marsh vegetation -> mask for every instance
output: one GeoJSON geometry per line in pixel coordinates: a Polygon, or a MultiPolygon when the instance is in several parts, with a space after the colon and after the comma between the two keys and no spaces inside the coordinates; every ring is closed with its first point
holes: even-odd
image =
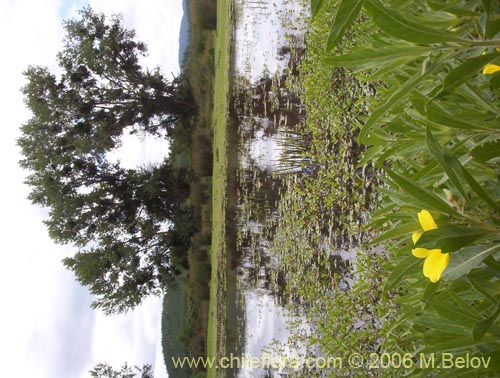
{"type": "MultiPolygon", "coordinates": [[[[390,365],[383,369],[343,366],[334,370],[310,368],[251,372],[260,376],[390,376],[408,375],[431,376],[439,370],[417,365],[419,353],[446,352],[492,357],[497,349],[497,263],[494,257],[498,247],[497,172],[496,76],[495,27],[497,6],[488,2],[418,3],[370,1],[363,2],[335,1],[313,1],[314,19],[305,14],[295,23],[286,17],[286,26],[294,28],[283,47],[274,51],[284,65],[269,63],[257,74],[254,56],[243,60],[241,52],[235,54],[236,73],[248,74],[232,76],[232,122],[227,125],[236,126],[228,150],[238,150],[238,166],[227,175],[235,178],[235,193],[228,187],[230,214],[236,225],[227,229],[235,258],[230,256],[244,312],[241,335],[242,349],[254,352],[251,333],[256,333],[254,317],[273,323],[272,315],[285,318],[288,330],[263,350],[307,356],[347,356],[354,351],[361,354],[408,353],[411,364],[405,367],[390,365]],[[452,254],[442,268],[419,268],[419,248],[452,254]],[[255,293],[285,310],[279,314],[263,299],[256,307],[255,293]],[[424,23],[425,35],[420,35],[415,22],[424,23]],[[467,314],[467,321],[456,314],[467,314]],[[420,240],[422,227],[426,235],[420,240]]],[[[249,40],[238,41],[238,25],[234,49],[265,51],[252,46],[276,4],[250,3],[236,12],[249,40]],[[252,30],[244,20],[249,10],[256,13],[252,30]]],[[[460,372],[465,375],[496,376],[496,366],[460,372]]],[[[281,27],[277,13],[271,22],[281,27]]],[[[242,369],[240,377],[250,374],[242,369]]]]}

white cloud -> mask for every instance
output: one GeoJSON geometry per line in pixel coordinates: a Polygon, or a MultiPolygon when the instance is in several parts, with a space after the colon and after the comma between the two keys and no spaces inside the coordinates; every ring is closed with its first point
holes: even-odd
{"type": "Polygon", "coordinates": [[[122,167],[125,168],[133,169],[149,163],[161,163],[168,153],[169,147],[169,143],[163,138],[150,135],[134,134],[135,135],[130,134],[126,131],[121,140],[121,146],[111,152],[107,156],[108,160],[112,162],[119,162],[122,167]]]}
{"type": "Polygon", "coordinates": [[[160,316],[161,300],[158,298],[149,298],[142,304],[140,309],[126,314],[111,317],[107,317],[97,313],[93,335],[94,341],[92,352],[92,358],[93,362],[89,364],[89,368],[96,363],[100,361],[105,361],[116,367],[120,366],[126,361],[131,365],[141,365],[145,363],[155,364],[154,360],[156,344],[159,340],[160,334],[160,316]]]}
{"type": "Polygon", "coordinates": [[[179,71],[178,59],[179,39],[179,30],[183,12],[182,5],[182,0],[144,0],[140,1],[126,0],[91,0],[90,5],[95,10],[109,14],[114,13],[122,13],[124,18],[124,24],[128,27],[136,30],[138,39],[147,42],[149,52],[149,56],[144,60],[145,65],[151,68],[158,66],[162,68],[163,72],[169,75],[172,71],[176,76],[179,71]]]}
{"type": "MultiPolygon", "coordinates": [[[[52,41],[60,41],[59,21],[55,15],[60,1],[34,2],[30,5],[25,2],[5,1],[0,4],[0,33],[3,37],[2,44],[7,53],[2,60],[0,72],[2,87],[0,94],[4,112],[3,117],[4,125],[0,148],[2,152],[3,182],[1,189],[1,196],[4,200],[4,213],[0,220],[0,228],[3,234],[3,258],[0,267],[0,283],[2,300],[5,304],[0,329],[2,335],[1,354],[9,364],[4,367],[4,375],[18,376],[24,368],[29,345],[34,345],[33,334],[44,335],[43,326],[52,322],[52,315],[48,309],[57,303],[59,295],[53,294],[57,284],[56,276],[64,281],[59,275],[59,270],[63,270],[59,262],[63,254],[60,248],[53,250],[52,244],[48,239],[41,223],[41,213],[29,205],[26,199],[27,189],[21,184],[24,174],[18,167],[17,163],[19,156],[15,141],[18,134],[18,126],[27,119],[28,114],[23,105],[20,87],[23,83],[22,70],[35,58],[41,64],[50,65],[59,44],[52,41]]],[[[53,341],[48,338],[46,346],[53,346],[53,341]]],[[[27,371],[23,376],[34,376],[27,371]]],[[[37,368],[35,358],[32,370],[37,368]]]]}
{"type": "MultiPolygon", "coordinates": [[[[45,65],[56,71],[55,56],[60,47],[63,35],[60,14],[75,14],[77,1],[44,0],[38,1],[3,0],[0,4],[0,33],[5,53],[0,64],[1,100],[3,112],[3,134],[0,140],[0,150],[2,154],[2,183],[0,195],[4,200],[0,227],[2,231],[3,253],[0,268],[0,294],[3,302],[0,325],[1,342],[0,353],[3,361],[9,362],[2,367],[2,376],[29,377],[72,377],[87,376],[86,371],[98,361],[108,361],[119,366],[126,361],[138,364],[156,362],[155,371],[164,376],[163,358],[159,352],[161,300],[153,297],[137,310],[121,317],[108,318],[89,309],[90,297],[87,291],[76,283],[71,273],[62,268],[61,259],[73,253],[71,248],[54,244],[48,237],[42,221],[46,216],[46,211],[33,206],[27,201],[28,188],[22,184],[25,173],[18,167],[19,153],[15,141],[19,134],[19,126],[30,117],[23,104],[20,88],[24,83],[22,72],[29,64],[45,65]]],[[[141,1],[123,0],[91,1],[96,11],[123,12],[126,26],[136,28],[138,38],[148,43],[150,55],[145,62],[152,67],[160,65],[165,73],[178,72],[179,68],[177,63],[178,35],[182,13],[182,0],[141,1]]],[[[142,150],[137,158],[156,159],[158,157],[148,157],[142,150]]]]}

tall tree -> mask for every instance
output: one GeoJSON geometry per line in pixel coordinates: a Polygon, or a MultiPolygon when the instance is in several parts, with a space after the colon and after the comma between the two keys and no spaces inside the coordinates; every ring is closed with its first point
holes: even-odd
{"type": "Polygon", "coordinates": [[[79,132],[84,132],[99,139],[104,138],[108,143],[121,134],[124,127],[131,126],[134,131],[143,130],[151,132],[172,128],[175,121],[184,115],[192,113],[195,108],[183,79],[178,77],[169,82],[157,68],[151,71],[140,66],[139,59],[147,54],[146,44],[135,40],[135,32],[124,28],[120,16],[115,15],[106,20],[105,14],[97,14],[89,6],[79,12],[80,17],[66,21],[64,27],[66,32],[63,50],[56,56],[63,73],[58,81],[44,69],[36,66],[29,68],[26,73],[29,83],[24,90],[29,103],[42,102],[51,113],[51,117],[65,117],[66,122],[70,121],[79,126],[79,132]],[[107,128],[106,133],[100,133],[97,125],[107,128]]]}
{"type": "Polygon", "coordinates": [[[98,297],[92,305],[108,314],[125,311],[141,302],[146,295],[158,292],[171,272],[169,244],[172,230],[169,221],[186,188],[183,180],[167,160],[161,165],[126,170],[108,159],[109,153],[119,146],[125,129],[156,134],[169,133],[177,119],[193,112],[194,107],[183,91],[180,78],[168,82],[157,69],[153,71],[144,70],[139,64],[139,56],[146,54],[146,45],[135,40],[134,32],[123,28],[120,17],[114,15],[109,19],[88,7],[79,12],[79,18],[65,22],[66,35],[63,49],[57,56],[63,74],[58,78],[45,67],[31,66],[25,72],[27,83],[23,90],[26,103],[32,113],[32,118],[21,127],[21,137],[17,140],[23,155],[20,165],[31,172],[26,181],[31,188],[30,198],[32,202],[49,208],[49,219],[45,221],[50,235],[56,242],[73,244],[80,249],[75,256],[64,260],[65,266],[75,272],[77,279],[98,297]]]}

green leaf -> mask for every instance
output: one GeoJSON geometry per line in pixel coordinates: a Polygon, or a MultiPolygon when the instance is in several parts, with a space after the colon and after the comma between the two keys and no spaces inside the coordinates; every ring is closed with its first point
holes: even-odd
{"type": "Polygon", "coordinates": [[[445,332],[450,333],[459,334],[463,335],[467,333],[466,328],[460,325],[455,324],[451,322],[447,319],[437,318],[439,317],[422,316],[422,317],[415,319],[414,323],[423,326],[427,328],[445,332]]]}
{"type": "Polygon", "coordinates": [[[339,6],[334,19],[333,24],[330,30],[327,42],[326,50],[328,52],[335,48],[342,38],[349,26],[354,22],[358,15],[362,7],[365,0],[343,0],[339,6]]]}
{"type": "Polygon", "coordinates": [[[473,76],[477,74],[479,70],[483,68],[487,63],[500,56],[500,52],[495,52],[490,54],[481,55],[467,60],[454,69],[448,73],[443,82],[443,87],[441,91],[435,96],[438,97],[452,93],[457,87],[466,82],[470,80],[473,76]]]}
{"type": "Polygon", "coordinates": [[[495,311],[489,318],[485,319],[482,320],[474,324],[472,332],[472,337],[473,341],[477,341],[481,340],[491,326],[495,323],[497,319],[500,314],[500,303],[498,303],[495,311]]]}
{"type": "Polygon", "coordinates": [[[483,7],[485,12],[489,15],[490,15],[491,11],[491,0],[482,0],[483,7]]]}
{"type": "Polygon", "coordinates": [[[484,264],[488,267],[488,272],[497,278],[500,279],[500,262],[499,262],[492,256],[490,256],[483,260],[484,264]]]}
{"type": "Polygon", "coordinates": [[[486,193],[482,187],[472,175],[461,165],[459,161],[455,159],[455,165],[458,166],[461,171],[461,173],[471,188],[477,194],[487,203],[494,209],[500,213],[500,205],[495,201],[486,193]]]}
{"type": "Polygon", "coordinates": [[[390,62],[404,58],[409,57],[413,58],[424,54],[432,50],[431,47],[412,45],[396,45],[392,46],[386,46],[379,48],[363,48],[354,50],[351,54],[340,55],[323,59],[325,63],[333,66],[354,67],[358,69],[366,69],[379,68],[384,63],[390,62]]]}
{"type": "Polygon", "coordinates": [[[451,5],[446,2],[442,2],[427,0],[427,3],[432,10],[440,11],[461,16],[476,16],[479,14],[478,13],[466,8],[455,5],[451,5]]]}
{"type": "Polygon", "coordinates": [[[411,98],[412,103],[416,110],[430,121],[436,124],[454,129],[469,130],[492,131],[489,128],[473,123],[456,116],[451,115],[434,102],[428,102],[426,97],[420,94],[413,94],[411,98]]]}
{"type": "Polygon", "coordinates": [[[449,214],[457,214],[457,211],[439,197],[421,186],[406,178],[398,175],[385,167],[384,169],[388,176],[398,185],[406,192],[415,198],[423,202],[431,208],[449,214]]]}
{"type": "Polygon", "coordinates": [[[464,190],[462,186],[461,177],[462,179],[461,170],[461,166],[458,161],[447,149],[443,148],[442,152],[443,156],[443,160],[445,167],[445,171],[454,185],[461,194],[466,201],[468,200],[468,196],[466,195],[464,190]]]}
{"type": "Polygon", "coordinates": [[[450,333],[437,330],[433,330],[423,333],[423,341],[425,345],[439,345],[445,342],[452,342],[463,339],[464,335],[462,334],[450,333]]]}
{"type": "MultiPolygon", "coordinates": [[[[454,369],[449,369],[447,373],[443,373],[441,371],[439,374],[439,378],[459,378],[463,377],[467,378],[471,378],[471,373],[470,369],[460,369],[462,370],[454,369]]],[[[487,362],[489,369],[492,365],[493,360],[492,358],[488,360],[488,359],[485,354],[480,353],[482,354],[476,356],[481,358],[484,357],[487,362]]],[[[421,371],[426,374],[424,375],[418,378],[428,378],[429,371],[423,370],[421,371]]],[[[439,364],[441,360],[437,361],[439,357],[436,358],[436,363],[439,364]]],[[[474,374],[473,378],[479,377],[482,375],[475,376],[474,374]]]]}
{"type": "Polygon", "coordinates": [[[496,72],[489,76],[491,77],[489,82],[491,90],[498,89],[500,86],[500,72],[496,72]]]}
{"type": "MultiPolygon", "coordinates": [[[[500,109],[497,107],[495,102],[491,101],[491,97],[487,96],[486,98],[484,91],[480,90],[471,84],[471,82],[466,82],[461,88],[463,91],[462,95],[466,97],[468,101],[473,101],[470,103],[476,103],[482,106],[486,109],[489,109],[492,113],[496,114],[496,117],[500,116],[500,109]]],[[[496,129],[498,128],[498,124],[496,122],[492,128],[496,129]]]]}
{"type": "Polygon", "coordinates": [[[383,292],[386,292],[392,289],[401,282],[404,277],[414,270],[417,265],[422,261],[410,255],[399,263],[393,270],[387,280],[384,286],[383,292]]]}
{"type": "Polygon", "coordinates": [[[439,302],[435,301],[430,305],[436,312],[440,317],[447,320],[453,324],[461,325],[468,328],[472,327],[476,323],[478,319],[475,317],[473,317],[467,313],[465,313],[459,308],[448,302],[439,302]]]}
{"type": "Polygon", "coordinates": [[[489,131],[489,129],[480,125],[475,124],[451,115],[445,111],[435,103],[429,103],[427,110],[426,115],[429,120],[440,125],[455,129],[470,130],[474,130],[489,131]]]}
{"type": "Polygon", "coordinates": [[[472,274],[468,274],[470,275],[467,275],[467,278],[474,289],[485,296],[491,303],[495,304],[498,302],[497,301],[490,292],[486,289],[487,285],[484,284],[484,281],[479,281],[475,278],[474,278],[472,274]]]}
{"type": "Polygon", "coordinates": [[[500,19],[495,19],[493,20],[488,22],[486,26],[486,37],[490,39],[491,39],[497,36],[497,35],[500,30],[500,19]]]}
{"type": "Polygon", "coordinates": [[[468,245],[481,238],[492,233],[492,231],[478,227],[468,227],[454,225],[450,226],[445,226],[424,232],[415,245],[416,248],[437,249],[441,249],[443,253],[454,252],[467,245],[468,245]]]}
{"type": "Polygon", "coordinates": [[[369,163],[375,160],[376,160],[377,155],[381,154],[383,150],[384,149],[379,146],[371,146],[364,151],[361,159],[358,163],[358,166],[364,166],[369,163]]]}
{"type": "Polygon", "coordinates": [[[448,58],[454,53],[450,53],[443,56],[437,61],[427,70],[424,73],[419,71],[401,85],[391,92],[389,92],[389,98],[385,99],[384,104],[377,108],[370,116],[363,127],[361,128],[358,139],[363,144],[368,135],[371,128],[385,115],[389,112],[389,110],[397,104],[406,99],[409,94],[428,76],[437,71],[442,66],[442,62],[448,58]]]}
{"type": "Polygon", "coordinates": [[[481,25],[484,34],[489,38],[492,36],[488,36],[491,32],[488,31],[490,25],[491,7],[491,0],[482,0],[484,11],[483,15],[481,15],[481,17],[480,21],[484,20],[484,24],[481,25]]]}
{"type": "Polygon", "coordinates": [[[365,10],[370,16],[373,21],[378,27],[394,37],[415,43],[427,45],[436,43],[457,42],[466,42],[450,33],[443,32],[409,20],[404,18],[401,14],[394,10],[384,7],[380,1],[376,0],[367,0],[364,6],[365,10]]]}
{"type": "Polygon", "coordinates": [[[378,70],[373,72],[367,79],[367,81],[371,81],[380,79],[398,69],[413,59],[415,58],[413,57],[403,57],[405,58],[400,58],[395,60],[380,67],[379,68],[378,70]]]}
{"type": "Polygon", "coordinates": [[[311,0],[311,16],[314,18],[322,6],[324,2],[324,0],[311,0]]]}
{"type": "Polygon", "coordinates": [[[489,363],[488,367],[487,369],[491,371],[500,372],[500,353],[497,349],[495,351],[487,353],[482,354],[484,357],[489,363]]]}
{"type": "Polygon", "coordinates": [[[438,352],[443,351],[451,352],[455,351],[457,352],[461,351],[470,350],[473,348],[481,348],[488,345],[488,343],[495,343],[499,340],[495,337],[487,337],[480,341],[472,341],[468,335],[467,337],[459,338],[454,339],[445,341],[425,348],[420,351],[422,353],[438,352]]]}
{"type": "Polygon", "coordinates": [[[483,163],[488,161],[492,159],[500,157],[500,140],[493,141],[487,142],[482,145],[476,147],[471,151],[471,155],[478,161],[483,163]]]}
{"type": "Polygon", "coordinates": [[[422,297],[422,301],[427,304],[429,304],[436,291],[439,286],[439,282],[434,283],[430,282],[429,282],[427,287],[426,288],[422,297]]]}
{"type": "Polygon", "coordinates": [[[419,224],[416,222],[413,223],[408,223],[394,227],[391,229],[383,233],[371,241],[370,240],[370,244],[377,244],[383,241],[408,234],[414,232],[418,231],[420,228],[419,224]]]}
{"type": "Polygon", "coordinates": [[[478,266],[483,260],[492,255],[500,249],[500,244],[496,243],[497,244],[490,244],[463,248],[452,255],[448,266],[443,273],[442,278],[444,281],[454,280],[470,272],[474,268],[478,266]]]}
{"type": "Polygon", "coordinates": [[[365,144],[367,139],[369,135],[369,130],[379,121],[382,116],[386,115],[391,108],[403,100],[423,79],[430,72],[427,72],[423,75],[419,72],[409,79],[402,85],[393,91],[389,98],[384,102],[382,106],[378,107],[370,116],[366,122],[361,129],[358,137],[360,142],[365,144]]]}
{"type": "Polygon", "coordinates": [[[431,132],[429,126],[426,129],[426,138],[428,149],[437,160],[442,167],[445,172],[452,183],[455,187],[460,193],[465,200],[467,197],[459,179],[456,173],[452,168],[446,161],[443,155],[443,151],[433,136],[431,132]]]}
{"type": "Polygon", "coordinates": [[[473,318],[477,319],[481,319],[481,315],[477,309],[473,306],[469,306],[471,305],[463,300],[460,295],[458,295],[456,291],[449,286],[451,285],[447,285],[446,284],[445,289],[447,293],[453,301],[463,313],[463,314],[467,314],[473,318]]]}

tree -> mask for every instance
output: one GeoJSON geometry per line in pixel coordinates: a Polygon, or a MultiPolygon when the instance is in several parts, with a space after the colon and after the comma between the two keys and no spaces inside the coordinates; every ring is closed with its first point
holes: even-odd
{"type": "Polygon", "coordinates": [[[135,373],[130,366],[126,363],[122,366],[120,370],[113,369],[113,367],[106,363],[98,363],[93,369],[89,371],[91,378],[136,378],[136,375],[136,372],[141,374],[138,378],[153,378],[152,366],[148,364],[144,364],[142,368],[134,366],[135,373]]]}
{"type": "Polygon", "coordinates": [[[33,117],[21,127],[21,136],[18,141],[23,157],[19,164],[30,172],[25,182],[32,188],[28,198],[34,203],[49,208],[49,219],[45,221],[50,235],[56,242],[73,244],[80,249],[75,256],[64,260],[64,265],[75,273],[78,281],[87,286],[97,298],[92,307],[101,309],[107,314],[122,312],[139,304],[146,295],[159,293],[171,273],[169,245],[172,233],[171,219],[175,208],[185,194],[187,186],[182,174],[175,170],[167,159],[164,164],[136,169],[125,169],[107,159],[109,152],[118,147],[125,129],[156,134],[169,133],[178,119],[193,112],[194,106],[183,91],[180,78],[168,82],[157,69],[153,71],[143,70],[139,64],[139,56],[146,54],[146,45],[134,39],[134,32],[123,28],[119,16],[114,16],[107,20],[104,15],[95,13],[88,7],[80,11],[80,18],[65,22],[64,48],[57,56],[63,74],[58,78],[45,67],[30,66],[26,71],[27,84],[22,90],[33,117]]]}
{"type": "Polygon", "coordinates": [[[178,77],[169,82],[158,69],[144,71],[139,64],[139,58],[147,54],[146,44],[135,40],[135,31],[124,29],[120,16],[114,15],[108,21],[104,14],[97,14],[88,6],[79,11],[80,18],[68,20],[64,25],[65,31],[64,48],[57,56],[58,63],[63,72],[59,81],[43,67],[31,66],[25,73],[29,83],[24,90],[28,104],[34,110],[41,110],[51,118],[71,122],[78,133],[83,133],[93,137],[106,146],[112,145],[125,127],[131,126],[134,131],[143,130],[151,133],[171,129],[176,121],[184,115],[190,114],[196,109],[182,77],[178,77]]]}

